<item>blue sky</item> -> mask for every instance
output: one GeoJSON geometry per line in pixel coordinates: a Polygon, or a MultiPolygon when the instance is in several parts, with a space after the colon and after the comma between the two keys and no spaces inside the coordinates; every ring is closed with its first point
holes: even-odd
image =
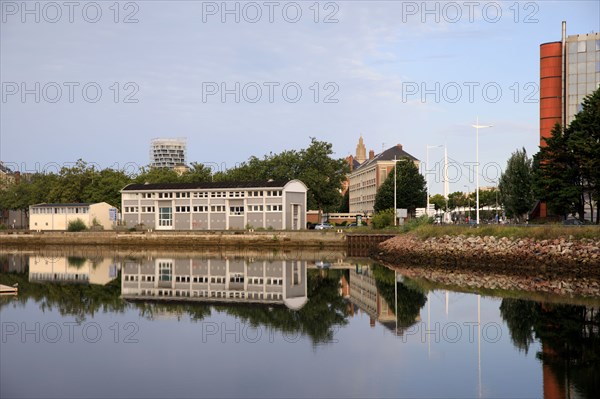
{"type": "MultiPolygon", "coordinates": [[[[223,13],[223,2],[177,1],[119,2],[118,13],[113,1],[76,2],[71,10],[62,3],[27,2],[28,14],[21,2],[1,1],[0,56],[2,91],[0,118],[0,159],[19,171],[52,170],[81,158],[102,167],[147,165],[150,141],[153,137],[187,137],[188,159],[218,168],[231,167],[253,155],[306,147],[312,137],[331,142],[338,157],[353,154],[360,134],[376,153],[399,142],[411,154],[425,161],[425,145],[447,144],[449,157],[462,165],[475,161],[475,118],[494,127],[480,131],[480,162],[489,165],[481,185],[489,185],[515,148],[525,147],[531,155],[537,151],[539,126],[539,44],[560,39],[562,19],[567,21],[567,35],[600,31],[600,9],[597,1],[481,2],[417,2],[385,1],[283,2],[227,2],[227,8],[239,10],[238,15],[223,13]],[[222,84],[231,91],[222,99],[222,84]]],[[[462,166],[461,175],[452,180],[450,191],[463,191],[476,185],[462,166]]],[[[430,149],[430,165],[442,159],[442,149],[430,149]]],[[[439,177],[431,175],[431,193],[442,191],[439,177]]]]}

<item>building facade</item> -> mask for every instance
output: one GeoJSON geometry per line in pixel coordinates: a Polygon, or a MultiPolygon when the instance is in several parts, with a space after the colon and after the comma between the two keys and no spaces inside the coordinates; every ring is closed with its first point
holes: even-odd
{"type": "Polygon", "coordinates": [[[566,126],[573,121],[575,114],[581,111],[581,106],[584,98],[594,92],[600,85],[600,32],[566,36],[566,22],[562,23],[562,41],[545,43],[540,45],[540,145],[545,145],[544,138],[550,137],[552,130],[557,123],[566,126]]]}
{"type": "Polygon", "coordinates": [[[169,258],[168,257],[124,262],[122,270],[122,298],[130,300],[171,300],[205,302],[238,303],[253,303],[269,305],[284,305],[293,310],[301,309],[307,301],[307,278],[306,261],[276,260],[258,260],[243,258],[206,259],[200,258],[169,258]]]}
{"type": "Polygon", "coordinates": [[[186,168],[186,153],[187,144],[185,138],[156,138],[151,141],[150,156],[150,167],[178,169],[186,168]]]}
{"type": "MultiPolygon", "coordinates": [[[[545,139],[551,136],[553,129],[557,123],[564,127],[569,125],[574,119],[575,114],[581,111],[583,99],[600,87],[600,32],[566,36],[566,22],[562,22],[562,40],[541,44],[540,49],[540,146],[545,146],[545,139]]],[[[547,217],[547,208],[545,202],[539,202],[531,213],[532,217],[547,217]]],[[[585,215],[586,220],[592,216],[585,215]]],[[[586,212],[590,208],[586,206],[586,212]]]]}
{"type": "Polygon", "coordinates": [[[255,228],[265,228],[297,230],[306,228],[306,208],[307,188],[305,184],[297,179],[285,182],[270,181],[266,182],[168,183],[154,184],[131,184],[122,189],[122,219],[128,227],[141,226],[146,229],[167,230],[221,230],[255,228]]]}
{"type": "Polygon", "coordinates": [[[113,228],[113,224],[116,220],[116,215],[117,209],[108,203],[103,202],[94,204],[86,203],[43,204],[33,205],[29,207],[29,229],[37,231],[40,230],[67,230],[69,223],[78,219],[82,220],[88,228],[96,226],[103,229],[108,230],[113,228]],[[111,213],[113,216],[111,221],[111,213]]]}
{"type": "Polygon", "coordinates": [[[413,161],[418,169],[419,165],[419,160],[413,156],[404,151],[402,145],[398,144],[388,149],[377,155],[374,154],[373,149],[369,153],[369,159],[364,162],[349,175],[349,203],[350,213],[359,213],[367,215],[374,213],[375,198],[377,191],[386,179],[388,175],[393,169],[396,160],[407,159],[413,161]]]}

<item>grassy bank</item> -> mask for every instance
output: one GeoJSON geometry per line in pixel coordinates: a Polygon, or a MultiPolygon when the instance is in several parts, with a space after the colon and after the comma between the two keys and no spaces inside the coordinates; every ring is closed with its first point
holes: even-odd
{"type": "Polygon", "coordinates": [[[567,226],[555,225],[533,226],[489,225],[483,225],[477,228],[473,227],[456,225],[446,226],[420,225],[409,231],[424,239],[432,237],[438,237],[446,235],[485,236],[489,236],[515,238],[530,238],[541,240],[563,238],[584,239],[582,238],[595,239],[600,239],[600,227],[596,226],[567,226]]]}

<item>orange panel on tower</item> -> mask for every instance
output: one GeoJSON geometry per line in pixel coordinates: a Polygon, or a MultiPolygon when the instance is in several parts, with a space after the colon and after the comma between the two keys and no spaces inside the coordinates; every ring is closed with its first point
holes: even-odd
{"type": "Polygon", "coordinates": [[[556,123],[562,124],[562,82],[563,78],[562,73],[562,42],[553,42],[540,45],[540,146],[546,145],[542,138],[550,137],[552,130],[556,123]]]}

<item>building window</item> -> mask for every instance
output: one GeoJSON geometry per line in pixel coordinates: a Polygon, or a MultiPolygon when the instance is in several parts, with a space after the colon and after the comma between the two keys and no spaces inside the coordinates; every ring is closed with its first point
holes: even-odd
{"type": "Polygon", "coordinates": [[[249,208],[249,212],[262,212],[263,210],[263,205],[250,205],[249,208]]]}
{"type": "Polygon", "coordinates": [[[230,215],[243,215],[244,213],[244,207],[242,206],[233,206],[231,207],[230,208],[230,215]]]}
{"type": "Polygon", "coordinates": [[[275,212],[282,211],[282,205],[266,205],[266,211],[269,212],[275,212]]]}
{"type": "Polygon", "coordinates": [[[190,211],[190,206],[176,206],[176,213],[189,213],[190,211]]]}
{"type": "Polygon", "coordinates": [[[159,226],[166,227],[172,226],[172,208],[170,207],[159,207],[159,226]]]}
{"type": "Polygon", "coordinates": [[[200,213],[204,212],[208,212],[208,206],[193,206],[193,212],[197,212],[196,213],[200,212],[200,213]]]}
{"type": "Polygon", "coordinates": [[[208,192],[194,192],[193,194],[193,198],[208,198],[208,192]]]}
{"type": "Polygon", "coordinates": [[[225,212],[225,206],[223,205],[215,205],[211,206],[211,212],[225,212]]]}

